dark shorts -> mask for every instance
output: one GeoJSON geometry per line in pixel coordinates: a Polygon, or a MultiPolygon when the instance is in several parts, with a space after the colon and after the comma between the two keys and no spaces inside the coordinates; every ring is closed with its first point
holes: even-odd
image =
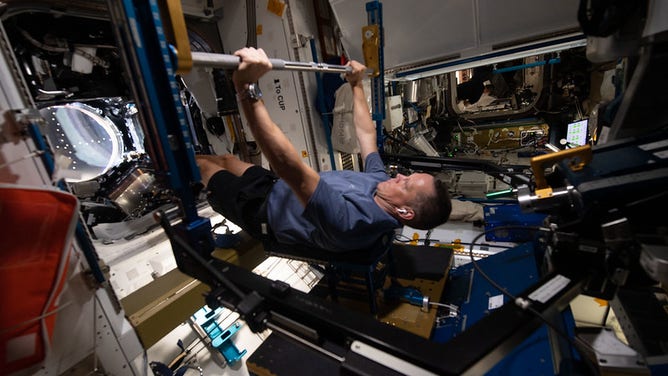
{"type": "Polygon", "coordinates": [[[266,223],[267,216],[266,209],[266,199],[274,184],[278,179],[273,173],[259,166],[252,166],[240,177],[226,171],[219,171],[211,177],[207,187],[209,191],[208,202],[215,211],[221,214],[227,219],[240,227],[253,237],[259,239],[261,235],[261,223],[266,223]]]}

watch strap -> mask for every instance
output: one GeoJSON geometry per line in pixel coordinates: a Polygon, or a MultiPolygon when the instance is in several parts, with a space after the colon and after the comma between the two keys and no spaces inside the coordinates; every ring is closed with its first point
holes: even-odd
{"type": "Polygon", "coordinates": [[[239,99],[243,101],[257,101],[262,98],[262,94],[257,83],[250,83],[241,91],[237,94],[239,99]]]}

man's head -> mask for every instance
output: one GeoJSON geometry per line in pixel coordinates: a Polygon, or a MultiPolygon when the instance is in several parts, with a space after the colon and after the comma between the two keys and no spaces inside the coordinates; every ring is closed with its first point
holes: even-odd
{"type": "Polygon", "coordinates": [[[445,180],[443,175],[439,174],[435,176],[425,173],[415,173],[408,176],[400,174],[393,178],[378,184],[376,192],[376,202],[388,212],[404,224],[417,229],[431,229],[447,221],[451,211],[451,200],[445,180]]]}

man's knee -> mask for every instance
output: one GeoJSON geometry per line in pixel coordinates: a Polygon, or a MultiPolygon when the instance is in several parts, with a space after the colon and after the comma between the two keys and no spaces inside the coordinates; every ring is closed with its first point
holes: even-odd
{"type": "Polygon", "coordinates": [[[222,161],[224,162],[231,161],[239,161],[239,159],[236,155],[230,154],[225,154],[217,157],[222,161]]]}

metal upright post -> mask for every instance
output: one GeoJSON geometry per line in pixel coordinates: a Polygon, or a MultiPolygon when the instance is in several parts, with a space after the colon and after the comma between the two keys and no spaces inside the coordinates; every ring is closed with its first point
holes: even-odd
{"type": "MultiPolygon", "coordinates": [[[[200,172],[196,165],[193,146],[175,76],[180,71],[188,71],[188,65],[192,65],[191,57],[178,59],[178,53],[168,42],[163,30],[172,30],[177,41],[183,40],[186,33],[185,24],[179,2],[166,2],[162,0],[141,1],[137,0],[108,0],[111,19],[117,33],[117,38],[125,59],[126,71],[136,99],[140,104],[140,116],[148,144],[147,149],[156,170],[167,182],[174,193],[174,199],[179,207],[182,220],[177,229],[206,256],[214,249],[211,235],[211,225],[209,219],[198,216],[195,188],[195,184],[201,180],[200,172]]],[[[183,54],[188,47],[187,41],[180,49],[183,54]]]]}
{"type": "MultiPolygon", "coordinates": [[[[366,8],[368,19],[368,25],[375,27],[373,28],[365,28],[363,38],[364,42],[374,38],[377,42],[377,56],[373,56],[377,59],[377,74],[371,80],[372,108],[372,119],[376,122],[377,140],[379,152],[383,155],[383,121],[385,118],[385,112],[384,73],[384,60],[383,55],[384,39],[384,35],[382,23],[382,4],[378,0],[366,2],[366,8]]],[[[365,53],[369,50],[365,49],[365,53]]]]}

